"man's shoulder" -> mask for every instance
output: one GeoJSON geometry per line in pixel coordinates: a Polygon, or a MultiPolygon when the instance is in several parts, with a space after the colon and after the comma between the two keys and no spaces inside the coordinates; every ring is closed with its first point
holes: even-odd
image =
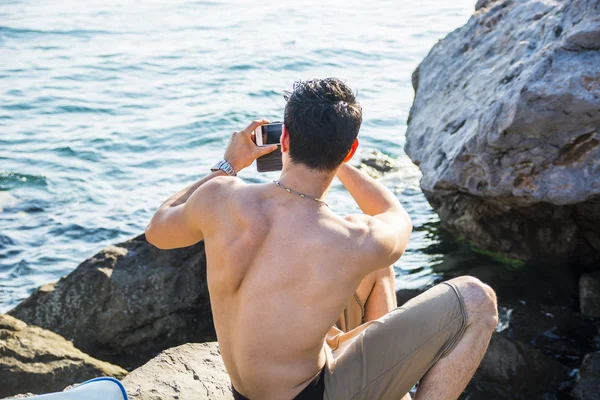
{"type": "Polygon", "coordinates": [[[249,207],[260,197],[260,191],[256,190],[257,184],[250,184],[238,178],[224,176],[220,176],[212,179],[203,185],[204,193],[202,201],[205,203],[210,203],[210,207],[215,207],[220,210],[224,210],[229,208],[238,206],[249,207]]]}
{"type": "Polygon", "coordinates": [[[396,231],[400,228],[393,226],[389,221],[385,221],[380,218],[363,214],[351,214],[344,217],[344,221],[349,233],[349,239],[355,243],[354,248],[358,249],[362,252],[369,252],[385,254],[390,252],[390,239],[397,235],[396,231]]]}
{"type": "Polygon", "coordinates": [[[211,185],[215,188],[223,188],[227,189],[229,188],[233,189],[248,186],[244,181],[240,179],[235,177],[225,176],[217,176],[210,180],[210,181],[206,183],[211,185]]]}
{"type": "Polygon", "coordinates": [[[195,211],[205,213],[211,213],[230,204],[232,200],[236,197],[236,193],[240,192],[247,185],[242,181],[235,178],[223,176],[217,176],[206,182],[196,190],[188,202],[195,211]]]}
{"type": "Polygon", "coordinates": [[[245,203],[244,199],[248,198],[247,190],[250,185],[237,178],[220,176],[212,179],[201,186],[188,201],[190,203],[190,211],[188,215],[193,219],[200,222],[203,227],[205,238],[213,235],[217,227],[222,231],[224,222],[232,223],[231,216],[240,216],[245,203]]]}
{"type": "Polygon", "coordinates": [[[240,179],[227,176],[218,176],[205,183],[201,188],[204,195],[203,197],[207,195],[214,200],[224,200],[230,198],[234,194],[244,190],[248,185],[240,179]]]}

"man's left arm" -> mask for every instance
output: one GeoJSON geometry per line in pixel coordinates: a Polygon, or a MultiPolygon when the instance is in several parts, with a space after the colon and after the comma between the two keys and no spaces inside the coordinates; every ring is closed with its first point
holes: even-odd
{"type": "MultiPolygon", "coordinates": [[[[145,229],[146,241],[161,249],[170,249],[191,246],[204,238],[203,228],[206,228],[206,223],[202,217],[209,205],[217,205],[224,198],[227,187],[223,179],[214,180],[214,178],[228,176],[224,171],[218,170],[209,174],[190,186],[173,195],[162,204],[145,229]]],[[[236,173],[248,166],[257,158],[275,150],[278,146],[256,146],[254,139],[254,129],[269,122],[265,120],[258,120],[252,122],[247,128],[239,132],[234,132],[225,151],[224,159],[229,163],[236,173]]]]}

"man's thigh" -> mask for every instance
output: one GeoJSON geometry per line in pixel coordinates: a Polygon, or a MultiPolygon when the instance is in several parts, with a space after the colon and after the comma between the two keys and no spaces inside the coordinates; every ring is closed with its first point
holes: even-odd
{"type": "Polygon", "coordinates": [[[466,326],[466,317],[463,299],[455,285],[448,283],[440,284],[380,318],[357,328],[357,334],[348,333],[353,339],[336,351],[329,353],[325,378],[325,399],[330,400],[387,399],[398,399],[407,393],[440,357],[450,352],[460,339],[466,326]]]}

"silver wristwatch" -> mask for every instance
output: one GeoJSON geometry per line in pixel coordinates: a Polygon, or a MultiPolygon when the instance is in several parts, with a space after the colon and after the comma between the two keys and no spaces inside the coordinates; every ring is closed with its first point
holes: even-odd
{"type": "Polygon", "coordinates": [[[224,171],[227,175],[231,176],[235,176],[237,175],[235,171],[231,165],[224,159],[222,159],[214,165],[211,169],[212,172],[220,170],[224,171]]]}

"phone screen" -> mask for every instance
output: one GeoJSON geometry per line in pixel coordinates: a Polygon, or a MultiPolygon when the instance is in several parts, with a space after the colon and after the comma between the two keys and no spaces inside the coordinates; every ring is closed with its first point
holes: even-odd
{"type": "Polygon", "coordinates": [[[275,123],[273,124],[269,124],[261,126],[262,130],[263,140],[263,145],[276,144],[280,144],[280,138],[282,133],[282,129],[283,123],[275,123]]]}

